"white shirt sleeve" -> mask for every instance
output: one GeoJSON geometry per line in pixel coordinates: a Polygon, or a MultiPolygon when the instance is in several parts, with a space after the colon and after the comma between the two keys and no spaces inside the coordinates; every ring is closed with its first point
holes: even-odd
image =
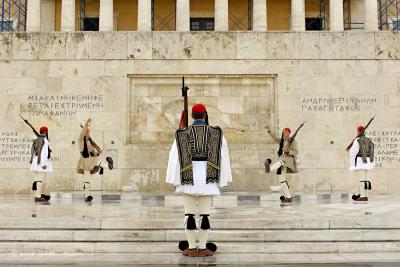
{"type": "Polygon", "coordinates": [[[40,167],[43,168],[45,166],[47,166],[48,158],[48,152],[49,144],[47,139],[44,139],[44,142],[43,147],[41,153],[41,158],[40,167]]]}
{"type": "Polygon", "coordinates": [[[219,186],[222,187],[227,186],[228,184],[228,182],[232,182],[232,176],[230,162],[228,146],[225,138],[223,137],[222,145],[221,150],[221,169],[219,186]]]}
{"type": "Polygon", "coordinates": [[[175,140],[172,146],[169,154],[169,158],[167,171],[166,178],[166,183],[172,184],[176,186],[180,184],[180,166],[178,150],[176,140],[175,140]]]}
{"type": "Polygon", "coordinates": [[[355,139],[349,151],[350,163],[350,167],[354,167],[355,165],[355,160],[357,155],[359,151],[359,146],[358,139],[359,138],[355,139]]]}

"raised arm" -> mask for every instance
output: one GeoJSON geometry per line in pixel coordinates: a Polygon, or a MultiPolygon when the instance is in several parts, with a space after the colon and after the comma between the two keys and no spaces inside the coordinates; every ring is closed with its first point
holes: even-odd
{"type": "Polygon", "coordinates": [[[279,138],[275,135],[273,134],[270,127],[268,126],[266,127],[268,135],[272,138],[275,143],[280,143],[280,138],[279,138]]]}
{"type": "Polygon", "coordinates": [[[86,122],[83,128],[82,129],[80,136],[80,137],[82,140],[85,135],[87,130],[90,125],[91,121],[91,118],[89,118],[86,122]]]}

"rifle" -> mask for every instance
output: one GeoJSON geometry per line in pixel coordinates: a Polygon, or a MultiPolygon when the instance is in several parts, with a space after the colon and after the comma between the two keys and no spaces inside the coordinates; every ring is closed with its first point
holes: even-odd
{"type": "MultiPolygon", "coordinates": [[[[100,155],[103,151],[101,149],[90,136],[88,137],[89,141],[92,145],[97,151],[98,155],[100,155]]],[[[83,130],[84,126],[81,124],[80,125],[80,126],[83,130]]]]}
{"type": "MultiPolygon", "coordinates": [[[[37,136],[35,137],[39,137],[40,133],[31,125],[27,119],[23,118],[21,114],[19,114],[19,115],[24,122],[33,130],[33,133],[37,136]]],[[[49,146],[48,151],[48,158],[52,157],[50,156],[52,151],[49,146]]],[[[47,132],[46,137],[48,140],[48,134],[47,132]]]]}
{"type": "Polygon", "coordinates": [[[300,129],[304,126],[305,122],[304,120],[296,130],[294,134],[292,136],[289,141],[289,145],[291,145],[295,139],[295,138],[297,135],[300,129]]]}
{"type": "Polygon", "coordinates": [[[369,121],[362,132],[355,137],[352,141],[347,147],[346,150],[348,151],[352,146],[355,140],[364,134],[366,129],[367,129],[373,120],[374,120],[375,116],[375,114],[369,121]]]}
{"type": "Polygon", "coordinates": [[[29,123],[27,119],[23,118],[21,114],[19,114],[19,115],[24,122],[31,128],[36,136],[37,137],[40,135],[38,131],[29,123]]]}
{"type": "MultiPolygon", "coordinates": [[[[297,135],[300,129],[304,126],[305,122],[302,122],[299,127],[298,127],[294,133],[290,138],[288,142],[288,146],[289,146],[294,142],[295,138],[297,135]]],[[[281,156],[283,153],[283,149],[284,139],[283,130],[282,133],[279,148],[278,152],[278,156],[281,156]]]]}
{"type": "Polygon", "coordinates": [[[185,85],[184,77],[182,77],[182,89],[181,87],[182,92],[182,96],[184,99],[184,109],[182,112],[180,121],[179,128],[180,129],[188,127],[188,97],[187,92],[189,89],[190,88],[185,85]]]}

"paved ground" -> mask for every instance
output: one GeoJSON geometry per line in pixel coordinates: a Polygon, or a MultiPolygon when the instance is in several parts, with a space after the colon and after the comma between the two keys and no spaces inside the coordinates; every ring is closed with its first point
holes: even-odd
{"type": "MultiPolygon", "coordinates": [[[[0,225],[1,231],[20,229],[34,230],[39,225],[44,225],[48,230],[52,227],[62,230],[69,229],[71,222],[79,222],[79,228],[85,222],[89,228],[96,221],[102,231],[103,227],[111,228],[115,225],[120,229],[131,227],[162,229],[162,222],[175,223],[174,229],[179,229],[183,210],[180,198],[173,196],[124,194],[120,197],[112,196],[103,197],[97,194],[92,204],[85,204],[80,194],[56,194],[49,204],[34,204],[28,196],[2,196],[0,206],[0,225]],[[144,222],[137,225],[131,222],[144,222]]],[[[278,220],[289,222],[296,221],[295,229],[306,225],[330,229],[336,225],[344,225],[351,229],[358,227],[362,228],[379,227],[391,229],[400,222],[400,197],[387,195],[370,197],[370,202],[365,204],[355,203],[345,194],[338,193],[334,194],[304,195],[300,197],[290,206],[281,206],[277,195],[271,194],[244,193],[242,194],[227,194],[215,199],[211,215],[212,220],[220,229],[251,226],[257,222],[263,223],[278,220]],[[363,220],[369,224],[363,225],[363,220]]],[[[318,267],[357,266],[400,266],[400,249],[395,248],[387,252],[384,248],[377,252],[369,253],[358,252],[348,253],[341,251],[334,253],[291,253],[291,251],[276,253],[221,252],[210,258],[188,258],[182,256],[173,250],[162,253],[154,251],[127,253],[118,252],[110,253],[75,253],[45,252],[3,251],[0,255],[0,266],[56,266],[220,266],[224,265],[239,266],[302,266],[306,265],[318,267]]],[[[145,239],[146,249],[157,244],[145,239]]],[[[268,248],[268,243],[260,242],[268,248]]],[[[10,241],[18,243],[18,239],[10,241]]]]}

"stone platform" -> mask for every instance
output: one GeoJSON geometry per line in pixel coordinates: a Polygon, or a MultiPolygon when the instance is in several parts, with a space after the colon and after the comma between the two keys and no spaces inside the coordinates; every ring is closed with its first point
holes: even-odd
{"type": "Polygon", "coordinates": [[[184,239],[183,224],[183,207],[180,197],[172,195],[142,195],[131,193],[96,193],[93,204],[86,204],[81,193],[54,193],[50,204],[34,204],[29,196],[2,196],[0,207],[0,265],[23,264],[82,264],[86,266],[99,263],[108,264],[222,264],[310,263],[377,262],[400,262],[400,212],[399,197],[391,195],[372,195],[368,204],[354,203],[346,192],[296,196],[294,204],[281,207],[278,194],[240,193],[227,193],[215,199],[211,215],[211,227],[210,240],[218,241],[219,249],[215,256],[208,258],[187,258],[180,255],[177,246],[178,241],[184,239]]]}

